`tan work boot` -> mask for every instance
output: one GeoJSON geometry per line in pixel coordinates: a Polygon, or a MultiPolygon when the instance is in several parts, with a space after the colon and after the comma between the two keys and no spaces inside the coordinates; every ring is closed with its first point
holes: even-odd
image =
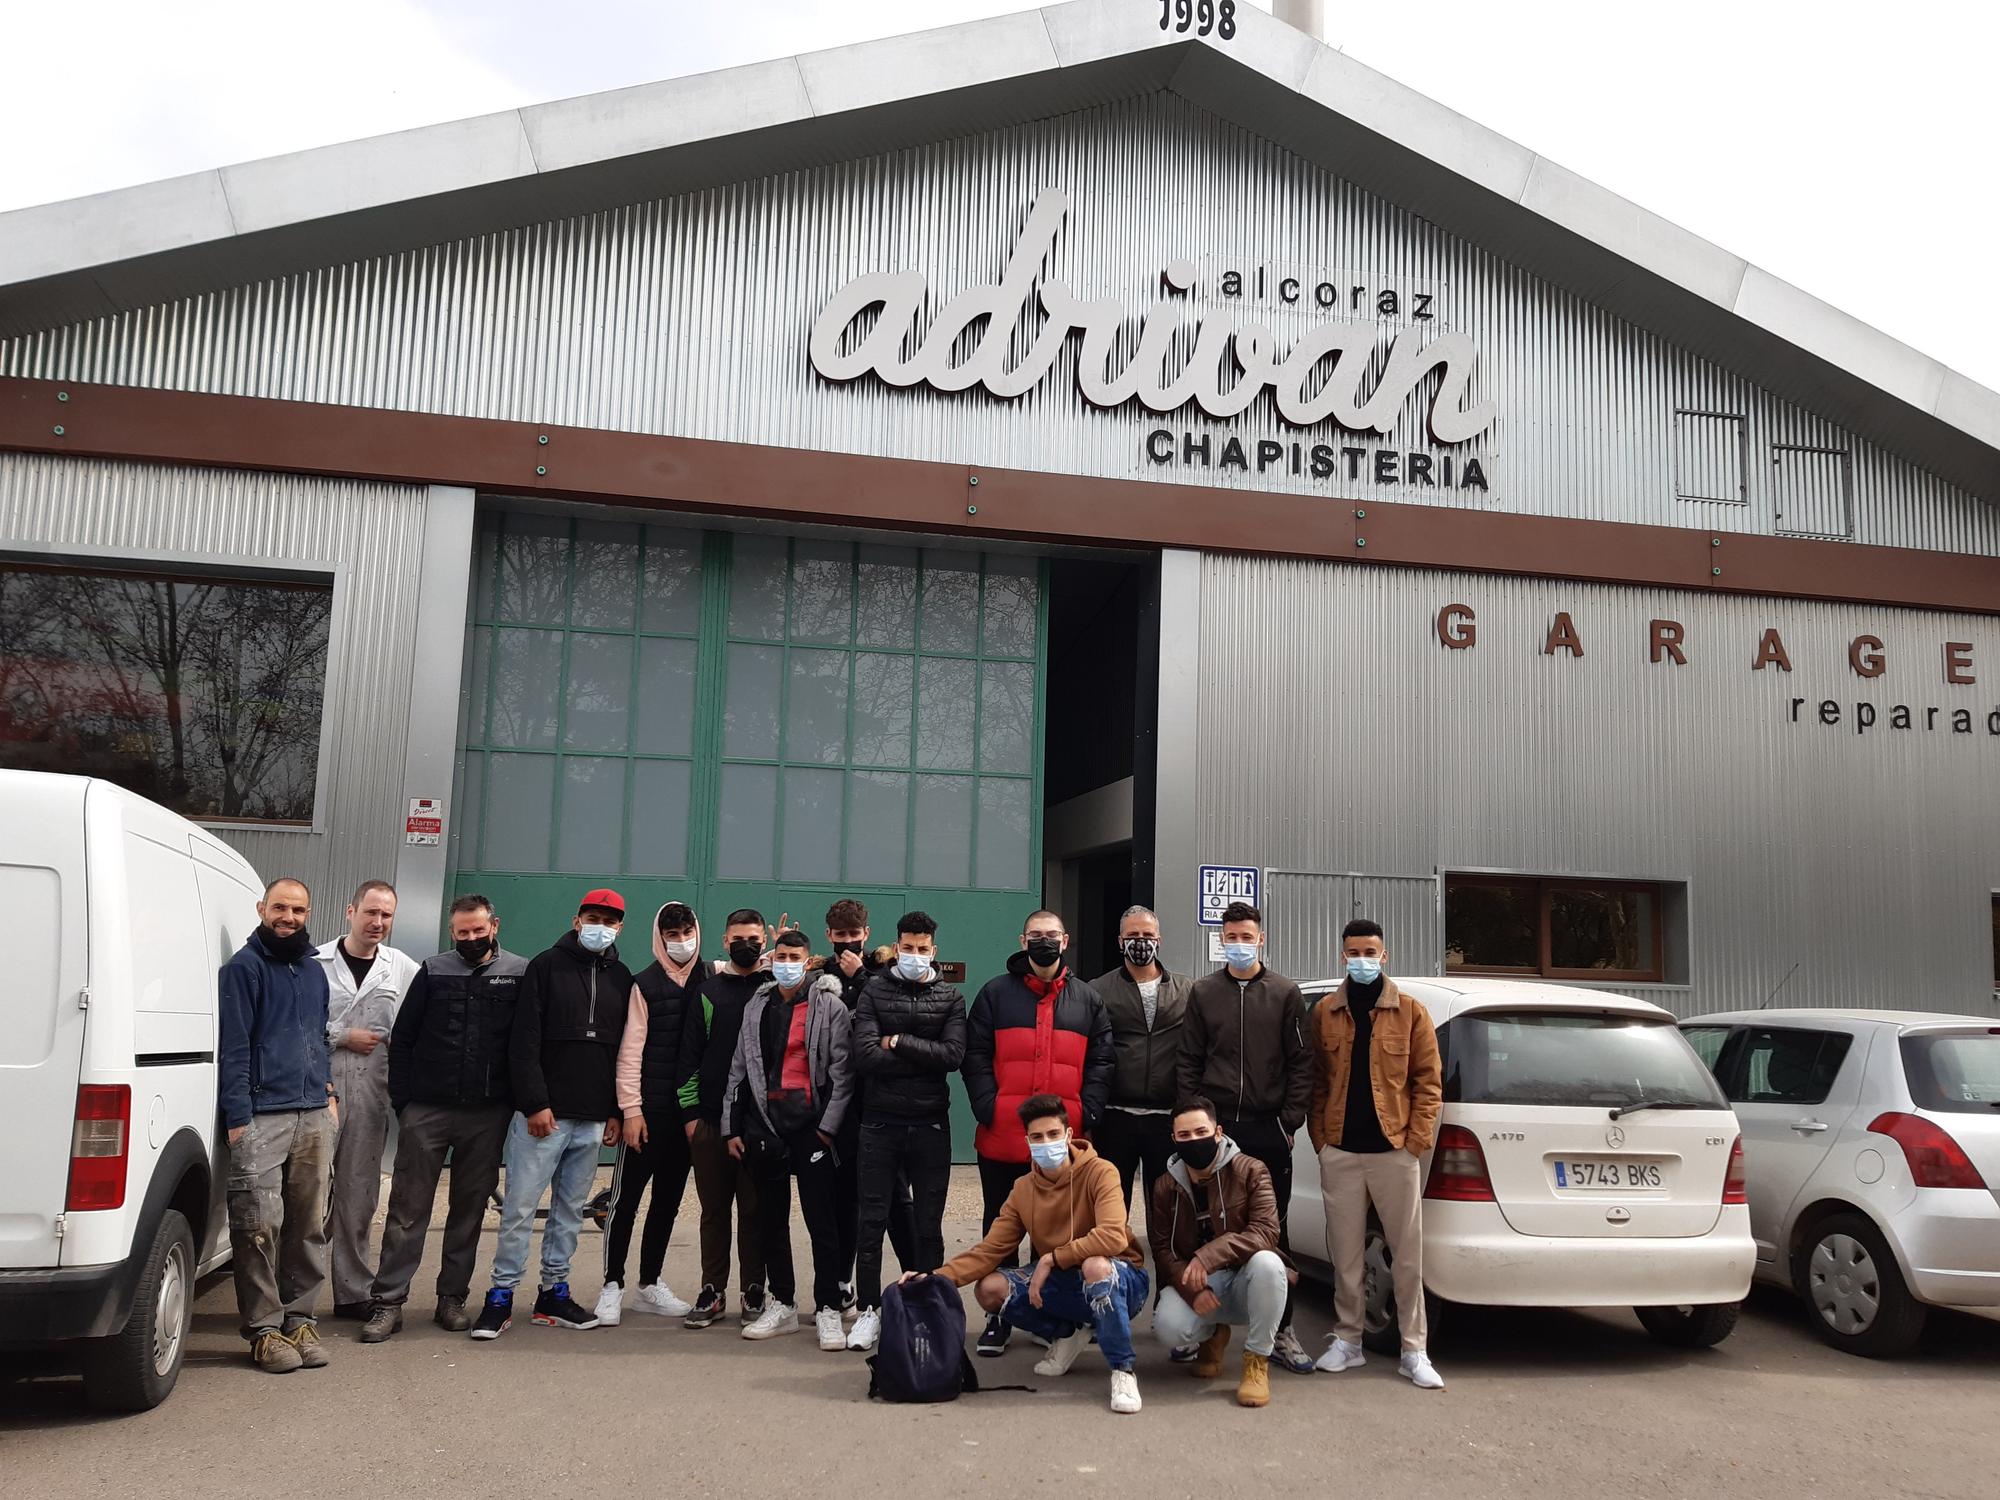
{"type": "Polygon", "coordinates": [[[1242,1407],[1259,1408],[1268,1405],[1270,1394],[1268,1357],[1246,1352],[1244,1356],[1242,1376],[1237,1392],[1237,1402],[1242,1407]]]}
{"type": "Polygon", "coordinates": [[[251,1346],[251,1356],[254,1364],[260,1369],[270,1373],[288,1373],[300,1369],[303,1362],[296,1346],[281,1333],[275,1330],[265,1330],[257,1335],[251,1346]]]}
{"type": "Polygon", "coordinates": [[[1199,1345],[1195,1359],[1187,1366],[1194,1377],[1207,1380],[1216,1378],[1220,1374],[1225,1351],[1230,1339],[1231,1333],[1229,1325],[1224,1324],[1217,1327],[1210,1337],[1199,1345]]]}
{"type": "Polygon", "coordinates": [[[300,1367],[308,1369],[322,1368],[328,1364],[328,1357],[312,1323],[303,1323],[283,1337],[294,1346],[300,1360],[300,1367]]]}

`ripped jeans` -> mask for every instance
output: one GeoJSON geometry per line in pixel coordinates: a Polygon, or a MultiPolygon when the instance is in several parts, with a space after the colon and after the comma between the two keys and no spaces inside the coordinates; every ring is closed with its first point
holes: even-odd
{"type": "Polygon", "coordinates": [[[1131,1371],[1136,1367],[1131,1337],[1131,1318],[1144,1307],[1150,1286],[1146,1271],[1123,1260],[1113,1260],[1114,1278],[1085,1285],[1080,1269],[1054,1269],[1042,1288],[1042,1307],[1031,1306],[1028,1291],[1034,1268],[1000,1268],[1012,1291],[1000,1314],[1005,1323],[1038,1337],[1053,1341],[1087,1325],[1095,1330],[1099,1348],[1111,1370],[1131,1371]]]}

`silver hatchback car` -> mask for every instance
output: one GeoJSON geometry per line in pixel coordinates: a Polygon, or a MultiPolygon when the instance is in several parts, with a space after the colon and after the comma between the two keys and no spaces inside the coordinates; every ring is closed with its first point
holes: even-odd
{"type": "Polygon", "coordinates": [[[1910,1012],[1795,1009],[1717,1014],[1683,1022],[1682,1029],[1722,1085],[1741,1124],[1758,1279],[1791,1287],[1811,1307],[1815,1329],[1832,1346],[1870,1357],[1900,1356],[1918,1344],[1931,1305],[2000,1317],[2000,1080],[2000,1027],[1982,1018],[1910,1012]]]}

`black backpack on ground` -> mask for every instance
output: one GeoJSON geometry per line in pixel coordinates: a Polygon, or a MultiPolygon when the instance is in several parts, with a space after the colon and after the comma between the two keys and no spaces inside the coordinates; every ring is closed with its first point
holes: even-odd
{"type": "Polygon", "coordinates": [[[868,1360],[871,1372],[869,1396],[900,1403],[935,1403],[955,1400],[962,1392],[978,1390],[978,1380],[965,1347],[966,1320],[959,1289],[947,1279],[929,1274],[907,1283],[895,1282],[884,1288],[881,1307],[881,1325],[877,1351],[868,1360]]]}

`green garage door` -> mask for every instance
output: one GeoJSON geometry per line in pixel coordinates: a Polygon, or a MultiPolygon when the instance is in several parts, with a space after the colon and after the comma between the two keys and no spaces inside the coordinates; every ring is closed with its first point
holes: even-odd
{"type": "MultiPolygon", "coordinates": [[[[823,950],[824,908],[846,894],[870,907],[876,942],[892,941],[895,916],[919,906],[938,918],[943,958],[966,964],[968,994],[1015,949],[1022,918],[1039,898],[1045,591],[1041,560],[1010,555],[695,530],[487,508],[481,515],[463,697],[454,891],[484,891],[500,910],[507,947],[532,954],[566,929],[582,889],[609,882],[628,898],[633,931],[622,947],[635,970],[649,960],[643,928],[661,902],[685,899],[701,914],[711,957],[726,913],[743,905],[793,917],[823,950]]],[[[962,1108],[955,1143],[969,1160],[971,1128],[962,1108]]]]}

